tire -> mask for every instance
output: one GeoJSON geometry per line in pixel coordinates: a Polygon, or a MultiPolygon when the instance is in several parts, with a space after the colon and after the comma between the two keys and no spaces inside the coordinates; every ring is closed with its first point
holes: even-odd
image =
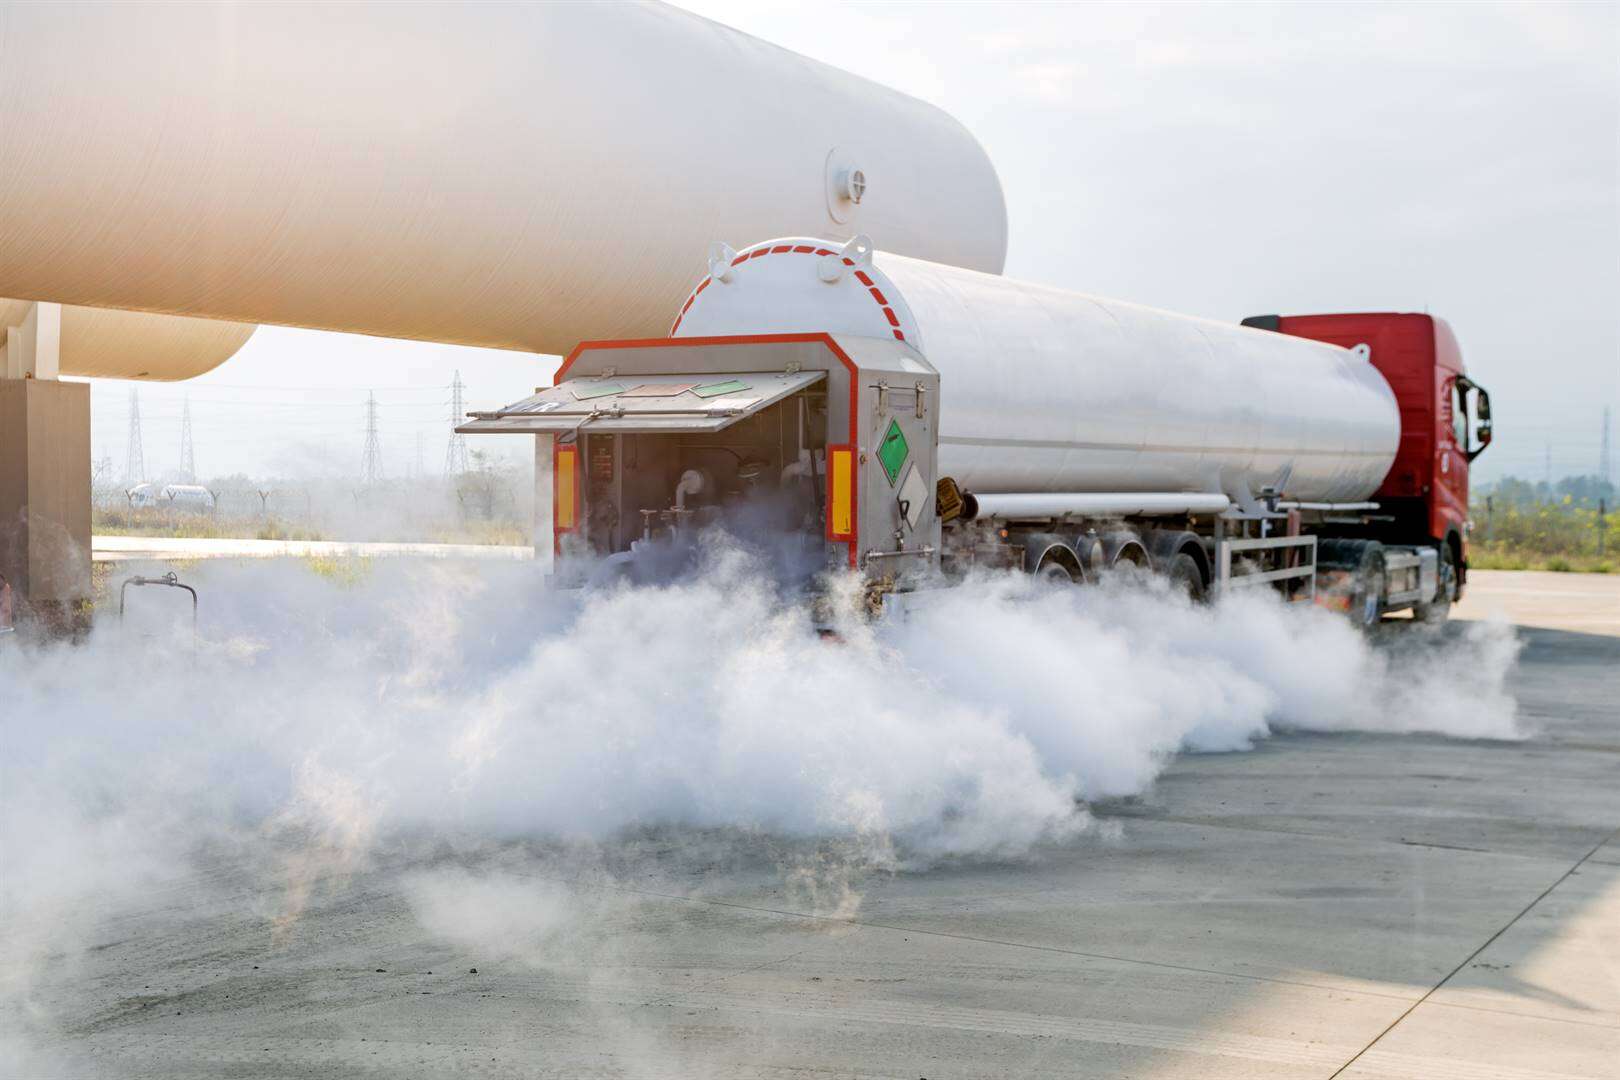
{"type": "Polygon", "coordinates": [[[1454,550],[1449,542],[1441,542],[1439,553],[1439,568],[1436,595],[1428,602],[1414,605],[1414,618],[1430,625],[1440,625],[1447,621],[1456,592],[1457,570],[1454,550]]]}
{"type": "Polygon", "coordinates": [[[1385,593],[1386,577],[1384,558],[1381,545],[1376,543],[1368,543],[1363,550],[1362,557],[1354,573],[1354,582],[1350,599],[1349,616],[1358,627],[1370,631],[1380,623],[1382,616],[1382,599],[1385,593]]]}
{"type": "Polygon", "coordinates": [[[1207,586],[1197,560],[1183,550],[1175,554],[1165,567],[1164,574],[1174,590],[1184,594],[1193,602],[1201,602],[1207,599],[1207,586]]]}
{"type": "Polygon", "coordinates": [[[1056,585],[1073,585],[1079,583],[1080,578],[1063,559],[1047,555],[1035,572],[1035,578],[1043,584],[1056,585]]]}

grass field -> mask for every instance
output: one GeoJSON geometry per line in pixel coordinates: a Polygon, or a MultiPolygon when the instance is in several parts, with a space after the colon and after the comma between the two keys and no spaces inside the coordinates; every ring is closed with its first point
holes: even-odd
{"type": "Polygon", "coordinates": [[[1597,509],[1566,498],[1536,502],[1476,501],[1471,508],[1473,527],[1469,555],[1469,566],[1481,569],[1600,573],[1620,573],[1620,555],[1614,548],[1620,541],[1620,510],[1601,515],[1597,509]]]}

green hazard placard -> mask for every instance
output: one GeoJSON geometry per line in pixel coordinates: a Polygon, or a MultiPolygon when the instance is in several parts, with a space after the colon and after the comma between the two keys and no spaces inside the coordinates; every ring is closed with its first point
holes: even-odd
{"type": "Polygon", "coordinates": [[[895,483],[901,469],[908,457],[909,447],[903,432],[896,420],[892,420],[876,455],[883,466],[891,486],[895,483]]]}

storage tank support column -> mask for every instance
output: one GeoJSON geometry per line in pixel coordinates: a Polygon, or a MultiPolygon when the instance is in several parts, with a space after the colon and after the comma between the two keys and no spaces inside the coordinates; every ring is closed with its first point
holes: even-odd
{"type": "Polygon", "coordinates": [[[19,599],[18,622],[29,621],[48,630],[66,631],[78,624],[90,592],[90,397],[88,384],[58,381],[62,308],[56,303],[35,303],[21,324],[6,329],[4,378],[0,378],[0,570],[19,599]]]}

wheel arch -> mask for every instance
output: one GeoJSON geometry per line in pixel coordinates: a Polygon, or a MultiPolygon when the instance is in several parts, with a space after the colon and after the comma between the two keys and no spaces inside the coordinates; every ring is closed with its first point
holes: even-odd
{"type": "Polygon", "coordinates": [[[1133,563],[1144,569],[1153,569],[1154,561],[1142,536],[1132,528],[1104,533],[1100,538],[1104,559],[1104,565],[1109,568],[1117,567],[1123,562],[1133,563]]]}
{"type": "Polygon", "coordinates": [[[1061,540],[1055,539],[1046,539],[1043,547],[1033,543],[1026,548],[1026,571],[1032,574],[1039,573],[1042,567],[1053,562],[1061,564],[1069,571],[1076,581],[1083,582],[1087,580],[1085,569],[1079,555],[1073,546],[1061,540]]]}
{"type": "Polygon", "coordinates": [[[1209,588],[1213,581],[1213,567],[1207,550],[1201,537],[1188,531],[1152,530],[1146,538],[1148,548],[1156,564],[1168,564],[1176,555],[1185,553],[1190,556],[1197,565],[1205,588],[1209,588]]]}
{"type": "Polygon", "coordinates": [[[1456,599],[1460,599],[1462,589],[1467,577],[1467,565],[1465,557],[1465,547],[1462,529],[1455,523],[1449,526],[1441,542],[1445,546],[1451,548],[1456,576],[1456,599]]]}

